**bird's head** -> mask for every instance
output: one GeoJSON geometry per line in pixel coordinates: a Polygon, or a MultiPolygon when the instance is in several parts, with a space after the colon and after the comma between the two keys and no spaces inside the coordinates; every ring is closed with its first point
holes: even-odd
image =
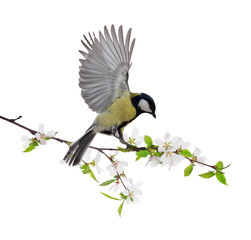
{"type": "Polygon", "coordinates": [[[147,113],[151,114],[155,119],[156,117],[155,112],[156,108],[154,100],[148,95],[144,93],[142,93],[137,96],[137,108],[139,112],[139,114],[142,113],[147,113]]]}

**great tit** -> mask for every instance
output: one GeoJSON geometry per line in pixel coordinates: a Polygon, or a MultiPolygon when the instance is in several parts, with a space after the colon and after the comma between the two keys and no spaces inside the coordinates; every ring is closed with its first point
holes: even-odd
{"type": "Polygon", "coordinates": [[[112,24],[110,34],[106,26],[104,28],[104,35],[99,31],[99,41],[93,33],[93,37],[89,32],[89,39],[84,34],[82,43],[88,52],[79,51],[86,58],[79,60],[81,64],[79,74],[79,86],[81,89],[81,94],[85,101],[92,110],[99,113],[93,123],[81,138],[72,144],[64,158],[65,162],[73,166],[78,164],[93,139],[97,133],[112,135],[119,139],[123,144],[127,144],[123,138],[123,131],[126,125],[133,121],[142,113],[149,113],[156,119],[155,111],[156,107],[153,99],[148,95],[144,93],[134,93],[130,92],[128,84],[129,70],[131,66],[131,58],[135,42],[134,38],[130,43],[131,33],[131,29],[129,29],[124,42],[122,25],[119,27],[117,36],[114,26],[112,24]]]}

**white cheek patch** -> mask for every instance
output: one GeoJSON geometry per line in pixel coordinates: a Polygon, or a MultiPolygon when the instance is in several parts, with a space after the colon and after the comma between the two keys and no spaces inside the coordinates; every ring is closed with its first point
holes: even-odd
{"type": "Polygon", "coordinates": [[[139,106],[142,111],[151,113],[152,112],[150,108],[149,104],[146,100],[142,99],[141,99],[139,103],[139,106]]]}

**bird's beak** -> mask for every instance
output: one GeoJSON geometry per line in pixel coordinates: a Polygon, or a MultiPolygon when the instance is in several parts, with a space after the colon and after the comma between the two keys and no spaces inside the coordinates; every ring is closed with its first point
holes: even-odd
{"type": "Polygon", "coordinates": [[[152,114],[152,115],[155,119],[156,117],[156,115],[154,111],[152,114]]]}

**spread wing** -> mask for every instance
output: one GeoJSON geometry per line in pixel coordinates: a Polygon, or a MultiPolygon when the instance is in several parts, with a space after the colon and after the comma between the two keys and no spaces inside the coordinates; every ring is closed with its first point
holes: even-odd
{"type": "Polygon", "coordinates": [[[127,83],[128,79],[128,72],[131,65],[131,56],[135,42],[135,38],[130,44],[131,29],[128,30],[125,41],[123,35],[123,29],[121,25],[118,30],[118,38],[114,27],[112,24],[111,29],[111,36],[109,33],[106,26],[104,28],[104,35],[99,31],[99,41],[93,33],[93,38],[89,32],[89,39],[84,35],[85,43],[83,40],[82,42],[88,53],[80,51],[85,59],[80,61],[81,63],[79,75],[80,75],[79,84],[82,96],[91,109],[99,113],[107,109],[117,98],[121,97],[124,93],[130,91],[127,83]]]}

